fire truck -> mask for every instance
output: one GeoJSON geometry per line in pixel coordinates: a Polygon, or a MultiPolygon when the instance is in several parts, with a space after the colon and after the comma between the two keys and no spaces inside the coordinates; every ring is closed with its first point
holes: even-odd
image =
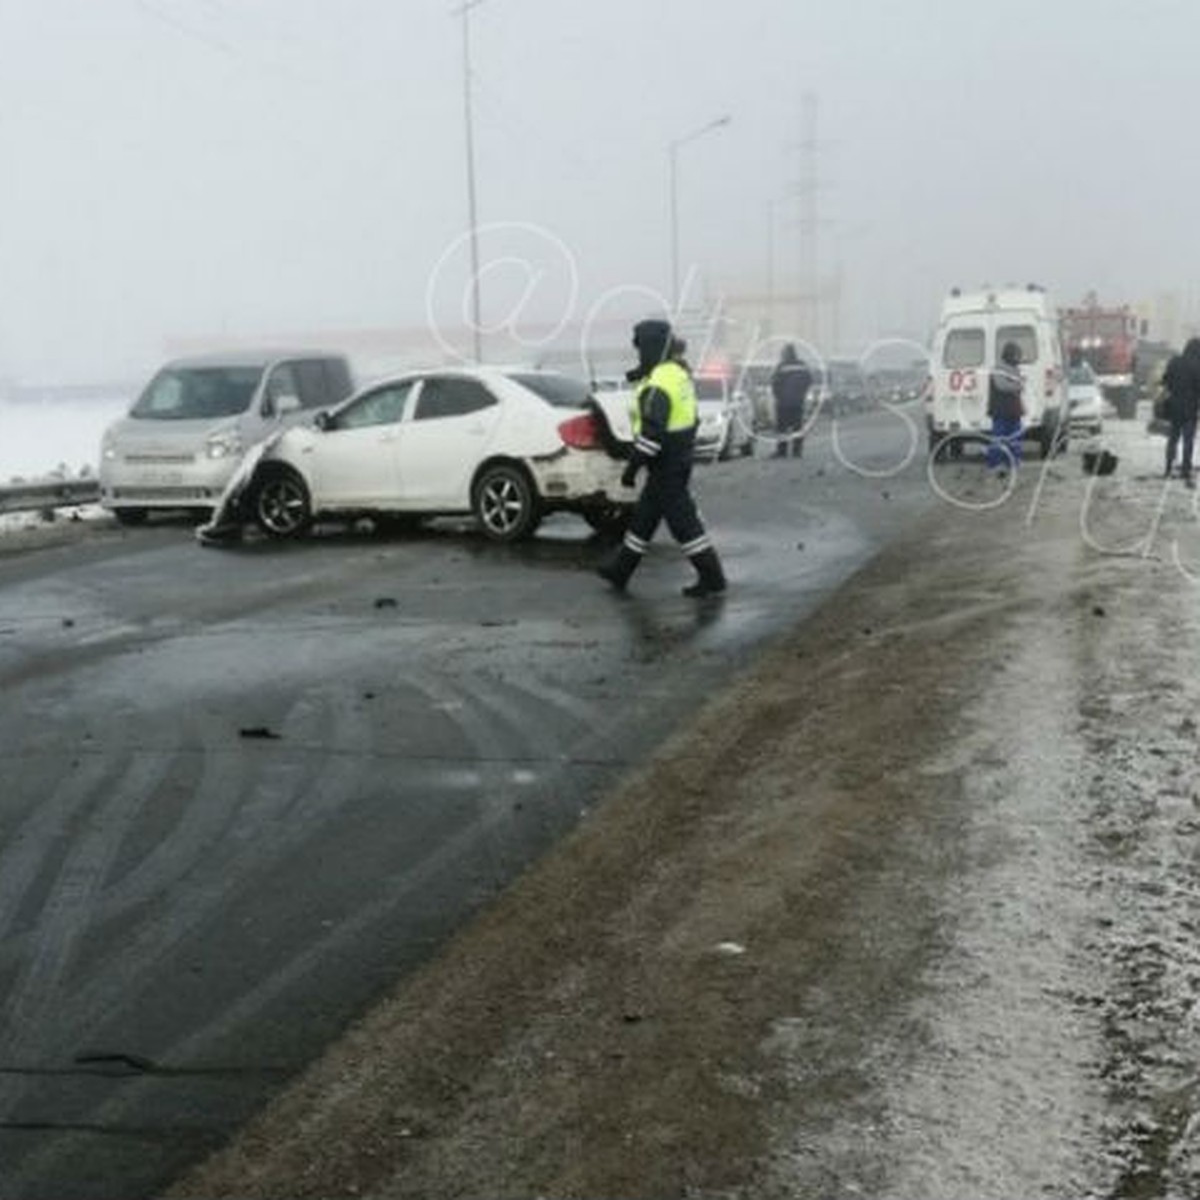
{"type": "Polygon", "coordinates": [[[1091,365],[1106,398],[1116,407],[1119,418],[1135,417],[1138,394],[1135,378],[1137,372],[1140,323],[1136,313],[1127,305],[1109,307],[1100,305],[1095,293],[1089,293],[1081,307],[1060,309],[1060,332],[1068,363],[1072,365],[1085,362],[1091,365]]]}

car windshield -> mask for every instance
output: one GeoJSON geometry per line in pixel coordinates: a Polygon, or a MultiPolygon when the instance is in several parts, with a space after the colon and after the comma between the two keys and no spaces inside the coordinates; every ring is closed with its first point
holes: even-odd
{"type": "Polygon", "coordinates": [[[582,381],[567,376],[541,372],[511,373],[509,378],[523,386],[554,407],[579,409],[586,406],[591,397],[588,386],[582,381]]]}
{"type": "Polygon", "coordinates": [[[1094,383],[1094,375],[1090,367],[1086,365],[1072,367],[1069,371],[1069,383],[1072,385],[1084,385],[1094,383]]]}
{"type": "Polygon", "coordinates": [[[211,419],[235,415],[247,410],[265,368],[261,366],[213,366],[209,367],[167,367],[158,373],[142,393],[130,411],[132,417],[163,420],[211,419]]]}

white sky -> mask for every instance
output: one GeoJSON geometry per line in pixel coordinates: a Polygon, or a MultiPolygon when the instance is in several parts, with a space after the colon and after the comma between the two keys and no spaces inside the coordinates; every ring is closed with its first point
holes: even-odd
{"type": "MultiPolygon", "coordinates": [[[[1039,280],[1069,301],[1093,287],[1112,300],[1140,300],[1170,289],[1194,296],[1200,256],[1191,218],[1200,190],[1200,159],[1185,148],[1200,82],[1200,5],[1194,0],[843,0],[837,2],[678,0],[486,0],[471,16],[480,223],[519,222],[544,230],[568,250],[579,288],[551,270],[536,312],[552,319],[567,302],[580,317],[611,287],[670,289],[668,144],[726,113],[732,122],[679,149],[680,253],[714,291],[764,288],[768,205],[775,202],[778,287],[796,281],[802,95],[819,96],[821,269],[844,269],[847,324],[855,335],[924,330],[937,299],[950,284],[1039,280]]],[[[464,254],[434,268],[467,224],[460,29],[447,0],[0,0],[0,378],[91,380],[148,368],[171,338],[422,324],[430,278],[461,307],[464,254]]],[[[520,274],[498,267],[484,277],[494,303],[522,287],[520,274]]],[[[484,236],[484,259],[521,251],[484,236]]]]}

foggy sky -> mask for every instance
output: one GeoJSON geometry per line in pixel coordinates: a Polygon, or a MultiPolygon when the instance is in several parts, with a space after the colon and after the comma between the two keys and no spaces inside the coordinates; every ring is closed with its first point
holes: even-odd
{"type": "MultiPolygon", "coordinates": [[[[565,247],[576,277],[549,280],[536,311],[551,321],[568,301],[579,316],[610,288],[670,289],[668,145],[727,113],[732,122],[678,148],[680,255],[706,293],[762,290],[767,273],[768,214],[773,208],[776,287],[796,284],[803,95],[819,98],[819,268],[843,271],[846,339],[898,332],[921,336],[948,286],[1037,279],[1071,302],[1093,287],[1110,299],[1137,301],[1171,289],[1195,296],[1198,254],[1193,229],[1200,163],[1186,148],[1200,75],[1200,6],[1193,0],[1011,0],[1000,6],[949,0],[738,0],[596,0],[487,0],[470,14],[479,221],[539,229],[565,247]]],[[[171,338],[420,324],[433,271],[467,225],[461,27],[446,0],[0,0],[0,378],[96,379],[149,369],[171,338]]],[[[460,307],[463,253],[442,263],[440,278],[460,307]]],[[[518,285],[499,267],[484,277],[498,303],[518,285]]]]}

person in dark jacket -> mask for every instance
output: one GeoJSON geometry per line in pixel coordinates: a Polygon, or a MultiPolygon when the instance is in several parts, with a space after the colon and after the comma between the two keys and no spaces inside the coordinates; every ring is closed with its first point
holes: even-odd
{"type": "Polygon", "coordinates": [[[621,480],[631,488],[644,467],[647,475],[622,543],[614,556],[598,568],[598,574],[621,591],[646,553],[660,521],[665,520],[671,533],[697,571],[697,582],[683,589],[685,596],[701,597],[725,591],[726,581],[721,564],[700,517],[689,488],[698,415],[695,390],[682,356],[684,347],[665,320],[645,320],[634,326],[633,342],[639,357],[638,365],[627,373],[627,380],[635,386],[631,417],[635,445],[621,480]]]}
{"type": "Polygon", "coordinates": [[[1022,396],[1024,382],[1020,371],[1021,351],[1016,342],[1006,342],[1002,348],[999,361],[989,376],[988,414],[992,422],[992,436],[988,444],[986,462],[990,469],[1003,468],[1010,455],[1014,468],[1021,463],[1021,422],[1024,412],[1022,396]]]}
{"type": "Polygon", "coordinates": [[[807,396],[812,384],[812,376],[807,366],[798,356],[793,344],[789,343],[784,346],[771,379],[771,386],[776,408],[776,427],[779,437],[776,448],[776,457],[788,457],[789,446],[796,457],[802,456],[804,439],[801,431],[804,425],[807,396]]]}
{"type": "Polygon", "coordinates": [[[1189,488],[1194,487],[1193,470],[1193,453],[1200,402],[1200,339],[1194,338],[1189,340],[1181,354],[1172,357],[1164,370],[1163,383],[1166,394],[1166,414],[1170,423],[1165,452],[1165,477],[1171,477],[1177,451],[1182,446],[1180,474],[1189,488]]]}

